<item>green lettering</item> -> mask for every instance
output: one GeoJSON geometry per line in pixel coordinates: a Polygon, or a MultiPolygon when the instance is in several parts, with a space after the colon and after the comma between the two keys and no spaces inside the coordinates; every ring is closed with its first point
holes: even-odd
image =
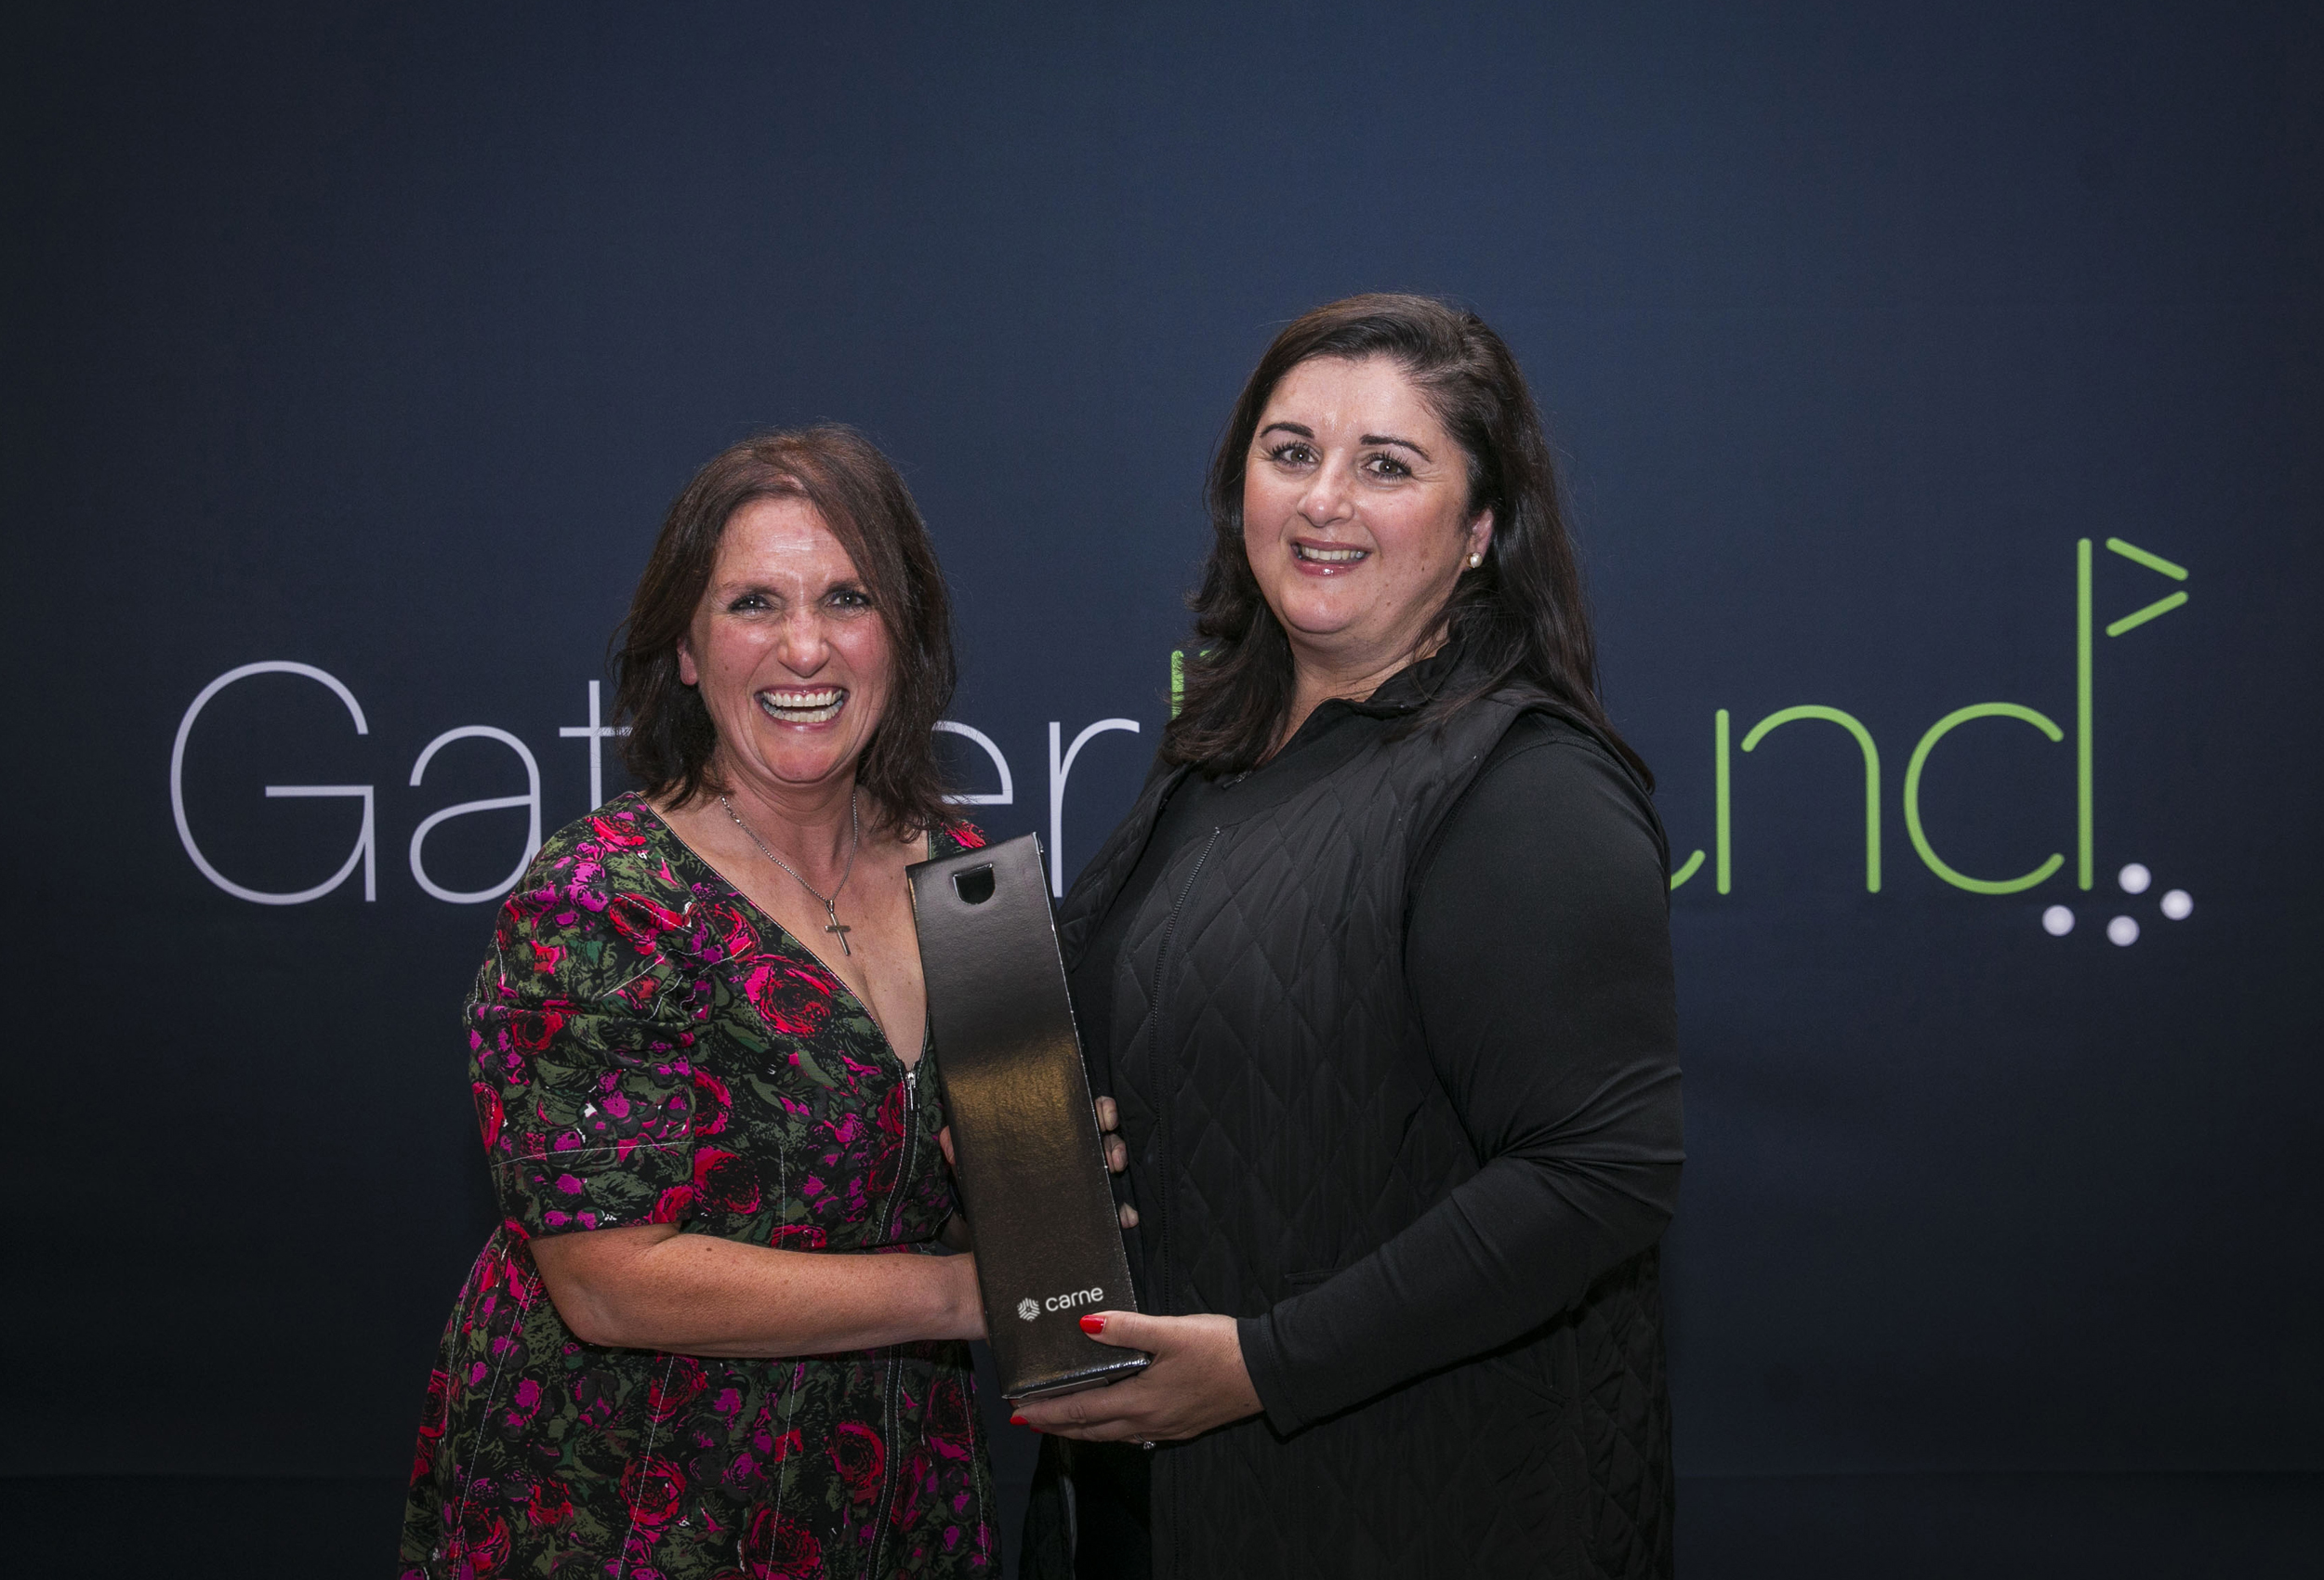
{"type": "MultiPolygon", "coordinates": [[[[1912,754],[1905,779],[1903,804],[1908,836],[1923,862],[1943,880],[1961,889],[1982,894],[2008,894],[2031,888],[2047,879],[2064,864],[2063,854],[2054,854],[2029,874],[2009,880],[1986,880],[1970,877],[1950,867],[1936,855],[1923,832],[1919,801],[1920,779],[1928,757],[1937,742],[1960,725],[1977,718],[1994,717],[2016,718],[2037,727],[2054,743],[2064,740],[2064,731],[2044,715],[2029,708],[2008,703],[1990,703],[1962,707],[1944,717],[1924,734],[1912,754]]],[[[2083,565],[2087,568],[2088,541],[2083,541],[2083,565]]],[[[2088,846],[2084,846],[2084,861],[2089,861],[2088,846]]],[[[2087,791],[2086,772],[2081,782],[2087,791]]]]}
{"type": "Polygon", "coordinates": [[[1838,724],[1855,737],[1865,762],[1865,795],[1866,887],[1870,893],[1881,890],[1880,773],[1878,750],[1868,731],[1855,718],[1841,710],[1814,704],[1782,709],[1757,723],[1741,742],[1742,751],[1750,752],[1772,731],[1789,722],[1806,719],[1821,720],[1838,724]]]}
{"type": "Polygon", "coordinates": [[[1730,837],[1731,780],[1729,740],[1730,716],[1727,709],[1716,710],[1714,720],[1715,762],[1714,768],[1716,889],[1722,895],[1731,892],[1731,841],[1730,837]]]}

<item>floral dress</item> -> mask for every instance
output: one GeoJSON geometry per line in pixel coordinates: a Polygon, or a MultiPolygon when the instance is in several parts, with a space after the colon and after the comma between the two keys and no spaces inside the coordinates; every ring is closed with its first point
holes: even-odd
{"type": "MultiPolygon", "coordinates": [[[[956,1204],[935,1136],[944,1122],[937,1083],[904,1067],[864,1005],[804,947],[720,878],[635,794],[618,797],[552,838],[507,902],[467,1010],[474,1098],[504,1218],[481,1252],[448,1323],[420,1428],[402,1548],[403,1580],[479,1580],[502,1574],[623,1580],[718,1580],[997,1574],[994,1498],[966,1345],[927,1341],[798,1360],[722,1359],[593,1346],[572,1336],[547,1294],[529,1248],[534,1237],[650,1222],[789,1250],[927,1252],[956,1204]]],[[[931,837],[940,856],[984,843],[963,825],[931,837]]]]}

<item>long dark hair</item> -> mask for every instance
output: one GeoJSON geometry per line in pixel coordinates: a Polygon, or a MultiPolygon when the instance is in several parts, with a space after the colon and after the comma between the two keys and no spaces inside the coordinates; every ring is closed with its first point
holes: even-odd
{"type": "Polygon", "coordinates": [[[670,506],[621,630],[615,634],[616,718],[631,727],[622,750],[629,770],[654,797],[673,793],[680,804],[726,790],[712,764],[718,733],[698,691],[680,681],[677,653],[708,583],[726,526],[737,510],[758,498],[796,497],[811,505],[850,556],[890,634],[895,671],[886,708],[857,764],[856,776],[878,826],[897,833],[951,823],[931,731],[952,697],[957,677],[948,599],[925,523],[897,469],[866,437],[842,425],[764,433],[727,449],[704,467],[670,506]]]}
{"type": "Polygon", "coordinates": [[[1192,605],[1196,637],[1185,662],[1182,706],[1162,737],[1161,757],[1219,774],[1246,770],[1267,756],[1287,720],[1294,693],[1293,660],[1286,635],[1262,596],[1245,550],[1242,508],[1248,454],[1257,425],[1276,386],[1294,367],[1314,358],[1391,358],[1410,377],[1465,454],[1469,482],[1468,515],[1491,509],[1495,523],[1483,565],[1461,573],[1443,611],[1442,627],[1459,662],[1405,729],[1428,729],[1491,692],[1512,687],[1531,691],[1590,726],[1651,787],[1652,772],[1608,723],[1599,697],[1594,643],[1555,470],[1537,410],[1515,360],[1499,336],[1471,311],[1429,297],[1371,293],[1315,308],[1283,330],[1265,351],[1239,395],[1211,464],[1207,489],[1213,540],[1192,605]]]}

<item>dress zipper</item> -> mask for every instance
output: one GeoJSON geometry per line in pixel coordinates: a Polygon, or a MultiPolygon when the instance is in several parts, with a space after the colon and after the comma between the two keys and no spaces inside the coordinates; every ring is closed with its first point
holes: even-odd
{"type": "MultiPolygon", "coordinates": [[[[870,1557],[865,1571],[866,1580],[875,1580],[878,1574],[899,1473],[900,1364],[895,1347],[890,1347],[883,1387],[883,1485],[875,1508],[870,1557]]],[[[886,1219],[885,1231],[891,1243],[899,1227],[902,1207],[909,1188],[916,1157],[918,1117],[917,1095],[917,1063],[905,1069],[904,1083],[906,1102],[903,1151],[886,1219]]]]}
{"type": "Polygon", "coordinates": [[[906,1067],[904,1077],[906,1109],[905,1118],[904,1149],[885,1222],[885,1232],[891,1238],[897,1231],[903,1202],[909,1185],[915,1157],[918,1121],[917,1083],[918,1066],[906,1067]]]}

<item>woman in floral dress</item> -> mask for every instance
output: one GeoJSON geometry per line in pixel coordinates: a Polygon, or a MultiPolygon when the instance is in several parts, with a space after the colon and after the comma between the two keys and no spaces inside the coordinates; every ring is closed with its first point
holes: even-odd
{"type": "Polygon", "coordinates": [[[954,678],[946,606],[925,530],[893,467],[856,434],[825,428],[750,441],[711,462],[672,507],[633,604],[619,670],[629,763],[647,789],[614,799],[549,840],[507,902],[467,1010],[477,1113],[503,1213],[454,1309],[420,1431],[401,1556],[408,1580],[522,1575],[652,1580],[998,1573],[992,1488],[965,1341],[984,1333],[971,1259],[939,1242],[954,1211],[940,1092],[923,1060],[924,1002],[903,867],[983,842],[945,818],[930,741],[954,678]]]}

